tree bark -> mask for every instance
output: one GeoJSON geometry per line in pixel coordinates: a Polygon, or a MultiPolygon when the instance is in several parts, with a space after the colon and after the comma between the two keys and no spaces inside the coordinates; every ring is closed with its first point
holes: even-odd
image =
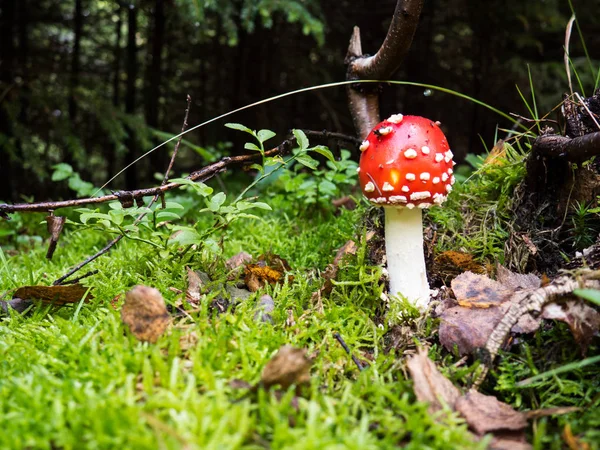
{"type": "MultiPolygon", "coordinates": [[[[136,82],[138,73],[137,52],[136,36],[137,30],[137,7],[131,3],[128,8],[128,22],[126,70],[127,74],[127,78],[125,100],[125,112],[130,115],[135,114],[136,104],[136,82]]],[[[127,166],[137,158],[137,145],[135,131],[131,126],[127,126],[127,133],[125,162],[127,166]]],[[[125,181],[127,189],[131,190],[136,188],[138,184],[137,169],[131,168],[125,172],[125,181]]]]}
{"type": "MultiPolygon", "coordinates": [[[[383,80],[392,76],[400,66],[410,48],[423,5],[423,0],[398,0],[386,37],[377,53],[373,56],[363,56],[359,27],[355,27],[350,42],[346,58],[348,66],[347,75],[347,80],[383,80]]],[[[349,107],[358,136],[364,139],[370,131],[380,120],[378,89],[368,86],[358,84],[348,88],[348,97],[349,107]]]]}
{"type": "MultiPolygon", "coordinates": [[[[164,7],[164,0],[155,0],[152,18],[152,23],[149,29],[149,41],[151,44],[151,50],[149,53],[146,75],[146,93],[145,97],[146,109],[145,114],[146,118],[146,122],[150,127],[159,128],[159,102],[161,94],[162,68],[162,56],[164,44],[165,24],[166,21],[164,7]]],[[[165,151],[155,151],[149,155],[151,167],[151,172],[161,170],[166,164],[167,159],[165,151]]]]}
{"type": "Polygon", "coordinates": [[[14,28],[16,13],[15,2],[12,0],[0,0],[0,92],[7,92],[6,97],[3,102],[0,102],[0,132],[7,141],[6,146],[9,152],[3,152],[3,156],[0,162],[0,198],[10,200],[15,197],[13,190],[11,144],[14,144],[14,132],[9,114],[4,105],[10,104],[7,100],[13,88],[15,57],[14,28]]]}
{"type": "Polygon", "coordinates": [[[73,125],[77,118],[77,111],[76,90],[79,86],[80,70],[81,41],[83,28],[83,21],[82,0],[75,0],[73,22],[74,36],[72,53],[68,106],[70,119],[73,125]]]}
{"type": "MultiPolygon", "coordinates": [[[[120,101],[120,82],[121,64],[122,50],[121,46],[123,6],[120,1],[115,12],[117,16],[117,20],[115,24],[115,37],[112,84],[112,103],[115,110],[119,107],[120,101]]],[[[116,172],[117,162],[117,143],[112,143],[112,144],[107,151],[107,171],[110,176],[116,172]]]]}

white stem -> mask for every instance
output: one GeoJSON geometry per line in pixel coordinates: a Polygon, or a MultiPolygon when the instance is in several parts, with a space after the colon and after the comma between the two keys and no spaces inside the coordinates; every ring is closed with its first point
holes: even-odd
{"type": "Polygon", "coordinates": [[[405,297],[420,310],[424,310],[429,303],[430,295],[424,256],[423,239],[422,210],[418,208],[410,209],[403,207],[399,208],[393,207],[385,207],[385,233],[387,264],[390,284],[390,293],[392,297],[400,294],[405,297]]]}

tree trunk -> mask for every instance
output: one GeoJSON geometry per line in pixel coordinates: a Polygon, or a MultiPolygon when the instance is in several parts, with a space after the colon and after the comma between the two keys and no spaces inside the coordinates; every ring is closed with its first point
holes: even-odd
{"type": "Polygon", "coordinates": [[[0,0],[0,92],[7,92],[7,97],[0,104],[0,134],[4,135],[7,142],[6,146],[8,153],[3,151],[3,156],[0,162],[0,199],[8,201],[15,198],[15,194],[13,188],[11,146],[14,142],[14,132],[9,114],[5,107],[11,103],[8,100],[11,94],[10,90],[14,81],[15,48],[14,37],[14,28],[16,12],[15,4],[17,3],[12,0],[0,0]]]}
{"type": "MultiPolygon", "coordinates": [[[[129,5],[128,12],[128,24],[127,47],[126,51],[127,55],[126,62],[127,81],[125,99],[125,113],[132,115],[135,113],[136,99],[136,88],[137,70],[138,66],[137,61],[137,47],[136,43],[137,23],[137,8],[133,5],[129,5]]],[[[135,131],[132,127],[127,127],[127,132],[125,162],[127,166],[137,158],[137,145],[135,131]]],[[[126,188],[130,190],[135,189],[138,183],[137,171],[134,166],[126,171],[125,180],[126,188]]]]}
{"type": "Polygon", "coordinates": [[[76,94],[75,92],[79,85],[80,69],[81,40],[83,27],[83,21],[82,0],[75,0],[75,4],[73,21],[74,35],[74,39],[72,53],[71,68],[69,92],[69,100],[68,105],[70,119],[73,125],[77,117],[77,107],[76,94]]]}
{"type": "MultiPolygon", "coordinates": [[[[146,107],[145,115],[147,124],[151,127],[155,128],[159,128],[159,102],[161,94],[162,68],[162,56],[164,44],[165,24],[164,0],[155,0],[154,9],[152,19],[152,24],[149,28],[149,36],[148,40],[151,44],[151,50],[148,54],[148,60],[146,75],[146,93],[145,97],[146,107]]],[[[167,162],[166,154],[167,146],[150,154],[151,173],[155,171],[162,171],[167,162]]]]}
{"type": "MultiPolygon", "coordinates": [[[[121,44],[122,15],[123,7],[120,3],[116,10],[117,20],[115,26],[115,36],[114,55],[113,66],[112,89],[112,103],[115,109],[118,108],[120,101],[120,82],[121,60],[122,53],[121,44]]],[[[107,154],[107,169],[109,177],[111,177],[116,173],[117,155],[117,143],[113,143],[111,147],[109,147],[107,154]]]]}

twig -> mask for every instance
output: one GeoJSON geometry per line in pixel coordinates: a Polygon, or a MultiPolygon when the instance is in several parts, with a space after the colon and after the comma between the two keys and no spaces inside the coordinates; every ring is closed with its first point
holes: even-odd
{"type": "MultiPolygon", "coordinates": [[[[98,252],[77,265],[55,281],[53,285],[66,284],[65,280],[86,265],[100,256],[106,253],[124,237],[124,233],[108,242],[106,246],[98,252]]],[[[161,186],[165,186],[168,182],[169,173],[175,161],[182,138],[182,136],[180,136],[175,146],[174,151],[163,179],[161,186]]],[[[187,123],[191,102],[191,97],[187,94],[187,107],[185,111],[184,119],[182,127],[182,133],[187,127],[187,123]]],[[[164,198],[164,192],[158,193],[153,197],[148,206],[151,207],[157,200],[160,196],[163,200],[163,208],[165,207],[164,198]]],[[[134,226],[140,223],[147,213],[143,212],[137,217],[133,223],[134,226]]],[[[88,272],[84,277],[92,273],[88,272]]],[[[72,283],[75,281],[70,281],[67,283],[72,283]]]]}
{"type": "Polygon", "coordinates": [[[599,271],[588,271],[575,280],[569,276],[561,276],[546,286],[535,289],[516,292],[511,300],[511,306],[501,320],[496,326],[490,335],[483,350],[484,354],[484,360],[479,372],[474,378],[473,387],[478,388],[485,379],[500,349],[506,340],[512,328],[522,316],[529,313],[535,316],[539,316],[545,306],[571,293],[577,288],[600,288],[600,284],[597,279],[600,275],[599,271]]]}
{"type": "Polygon", "coordinates": [[[341,133],[334,132],[330,132],[326,130],[320,131],[307,130],[303,130],[307,137],[313,137],[327,139],[334,139],[343,141],[348,142],[356,146],[358,146],[362,143],[361,139],[341,133]]]}
{"type": "MultiPolygon", "coordinates": [[[[176,144],[170,161],[164,176],[163,181],[161,185],[167,184],[169,179],[169,174],[172,169],[175,160],[182,140],[182,136],[180,136],[176,144]]],[[[188,125],[188,119],[191,105],[192,97],[188,94],[186,99],[187,103],[187,107],[185,111],[184,119],[181,131],[183,133],[187,129],[188,125]]]]}
{"type": "Polygon", "coordinates": [[[60,283],[59,284],[63,285],[79,283],[78,282],[86,278],[94,275],[98,273],[100,271],[96,269],[96,270],[89,271],[83,275],[77,278],[75,278],[66,282],[60,283]]]}
{"type": "MultiPolygon", "coordinates": [[[[101,204],[113,201],[119,201],[123,204],[131,204],[135,201],[141,201],[143,197],[160,195],[168,191],[181,187],[179,183],[169,182],[160,186],[156,187],[126,191],[121,191],[99,197],[93,197],[60,201],[54,201],[33,203],[9,204],[0,204],[0,218],[8,218],[8,215],[17,212],[45,212],[62,208],[85,206],[93,204],[101,204]]],[[[248,164],[262,157],[258,152],[252,154],[229,157],[225,157],[218,161],[195,171],[185,178],[194,181],[205,182],[232,165],[248,164]]],[[[355,143],[360,142],[355,138],[339,133],[311,131],[306,133],[317,137],[342,139],[355,143]]],[[[265,152],[265,156],[275,156],[283,153],[290,144],[295,141],[295,137],[290,136],[277,146],[265,152]]]]}
{"type": "Polygon", "coordinates": [[[364,366],[357,357],[352,354],[349,348],[339,333],[335,332],[337,333],[333,333],[333,337],[338,341],[343,348],[352,359],[356,365],[359,370],[359,371],[363,371],[365,367],[364,366]]]}

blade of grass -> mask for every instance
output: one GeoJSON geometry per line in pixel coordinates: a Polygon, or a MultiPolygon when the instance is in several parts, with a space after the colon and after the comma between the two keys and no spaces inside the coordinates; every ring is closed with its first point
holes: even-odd
{"type": "Polygon", "coordinates": [[[518,387],[524,387],[536,382],[552,376],[568,372],[582,368],[600,362],[600,355],[588,358],[568,364],[562,366],[555,369],[550,370],[529,378],[520,381],[515,385],[518,387]]]}

